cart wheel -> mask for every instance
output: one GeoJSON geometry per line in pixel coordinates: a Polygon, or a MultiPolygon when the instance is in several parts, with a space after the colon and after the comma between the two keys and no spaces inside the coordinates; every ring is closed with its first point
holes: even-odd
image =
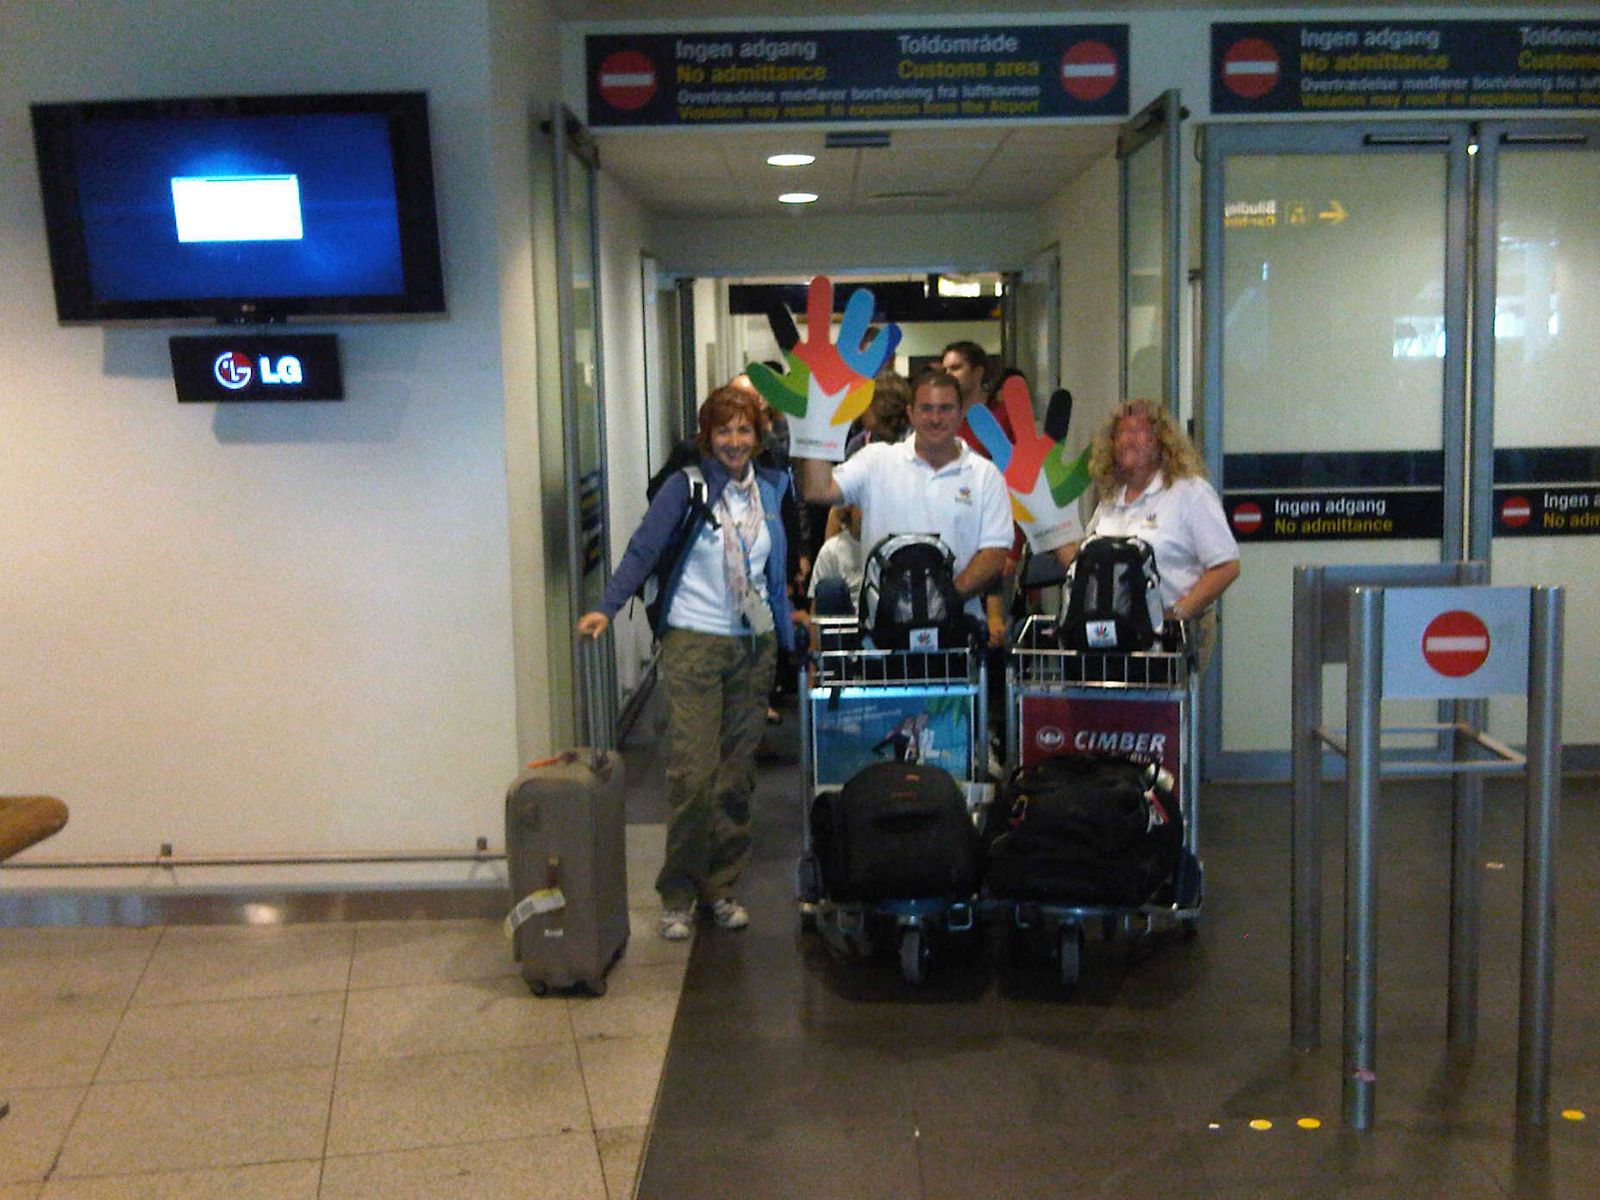
{"type": "Polygon", "coordinates": [[[901,972],[906,981],[915,985],[923,983],[926,978],[931,952],[926,938],[920,928],[910,927],[902,933],[899,946],[901,972]]]}
{"type": "Polygon", "coordinates": [[[1183,914],[1177,918],[1182,937],[1186,940],[1193,940],[1199,933],[1200,915],[1196,912],[1183,914]]]}
{"type": "Polygon", "coordinates": [[[1062,987],[1071,988],[1076,986],[1080,973],[1083,944],[1083,933],[1080,924],[1063,924],[1060,932],[1058,957],[1059,976],[1062,987]]]}

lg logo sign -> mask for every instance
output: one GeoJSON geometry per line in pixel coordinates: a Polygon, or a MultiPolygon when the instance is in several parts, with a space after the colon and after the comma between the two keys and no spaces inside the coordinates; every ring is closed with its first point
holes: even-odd
{"type": "Polygon", "coordinates": [[[175,336],[169,340],[178,400],[185,402],[287,402],[337,400],[345,398],[336,334],[255,334],[231,332],[215,336],[175,336]]]}
{"type": "Polygon", "coordinates": [[[221,386],[233,391],[241,390],[250,384],[258,368],[261,384],[297,385],[303,382],[304,376],[300,360],[294,355],[281,355],[275,360],[269,355],[262,355],[254,366],[249,356],[237,351],[224,351],[214,359],[213,375],[221,386]]]}

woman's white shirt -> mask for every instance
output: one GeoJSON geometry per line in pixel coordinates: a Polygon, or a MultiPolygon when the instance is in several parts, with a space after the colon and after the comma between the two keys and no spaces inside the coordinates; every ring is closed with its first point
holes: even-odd
{"type": "Polygon", "coordinates": [[[1182,598],[1207,569],[1239,559],[1239,551],[1216,491],[1207,480],[1196,477],[1181,479],[1168,486],[1159,471],[1136,500],[1127,502],[1125,486],[1099,503],[1086,528],[1086,535],[1137,536],[1152,546],[1160,575],[1163,606],[1169,608],[1182,598]]]}
{"type": "MultiPolygon", "coordinates": [[[[723,636],[740,636],[749,632],[728,588],[721,531],[706,522],[702,526],[690,550],[667,617],[667,626],[723,636]]],[[[747,554],[751,586],[764,600],[767,596],[765,568],[771,549],[771,538],[764,520],[747,554]]],[[[730,514],[736,522],[749,510],[749,499],[737,488],[727,487],[713,510],[719,521],[727,520],[730,514]],[[724,511],[724,499],[729,507],[724,511]]]]}

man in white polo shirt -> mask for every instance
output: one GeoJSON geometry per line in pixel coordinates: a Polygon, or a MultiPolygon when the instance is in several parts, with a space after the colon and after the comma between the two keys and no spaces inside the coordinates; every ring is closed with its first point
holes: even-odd
{"type": "Polygon", "coordinates": [[[959,385],[946,371],[930,370],[917,380],[908,416],[913,435],[898,443],[870,443],[837,467],[818,459],[798,459],[805,499],[817,503],[861,506],[861,543],[868,551],[887,535],[907,533],[936,533],[952,551],[956,570],[955,585],[971,615],[982,623],[981,594],[1002,573],[1013,534],[1011,503],[1003,477],[993,463],[972,452],[958,435],[963,419],[959,385]]]}

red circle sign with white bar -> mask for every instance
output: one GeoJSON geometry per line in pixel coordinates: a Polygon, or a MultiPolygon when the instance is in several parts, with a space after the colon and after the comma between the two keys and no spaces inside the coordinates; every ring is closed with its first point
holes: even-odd
{"type": "Polygon", "coordinates": [[[1402,587],[1383,589],[1382,693],[1385,698],[1463,699],[1525,694],[1527,688],[1531,592],[1525,587],[1402,587]]]}
{"type": "Polygon", "coordinates": [[[1457,679],[1469,675],[1483,666],[1489,655],[1491,640],[1487,627],[1475,614],[1462,610],[1450,610],[1434,618],[1423,631],[1422,650],[1425,661],[1441,675],[1457,679]]]}
{"type": "Polygon", "coordinates": [[[613,108],[629,111],[642,107],[656,94],[657,78],[654,65],[646,55],[637,51],[623,50],[610,55],[600,64],[598,87],[601,98],[613,108]]]}

